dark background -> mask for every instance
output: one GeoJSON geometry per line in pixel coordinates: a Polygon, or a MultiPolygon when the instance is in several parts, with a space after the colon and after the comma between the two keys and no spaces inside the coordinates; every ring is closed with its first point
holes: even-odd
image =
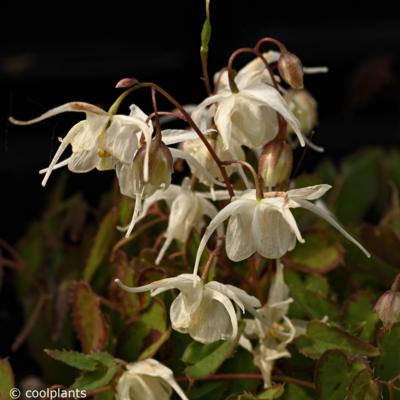
{"type": "MultiPolygon", "coordinates": [[[[108,108],[117,95],[114,85],[121,77],[134,76],[140,80],[151,80],[160,84],[173,93],[182,103],[199,102],[205,95],[199,60],[199,36],[204,16],[203,1],[141,1],[96,3],[72,0],[68,2],[54,2],[46,7],[43,2],[3,2],[1,17],[0,54],[0,176],[2,188],[1,236],[13,242],[23,231],[28,221],[40,213],[46,190],[41,187],[37,171],[47,165],[58,144],[57,138],[64,135],[80,115],[63,115],[30,127],[10,127],[5,117],[11,114],[22,119],[34,117],[55,106],[73,100],[83,100],[108,108]]],[[[256,0],[245,2],[213,0],[211,6],[213,32],[210,53],[210,71],[214,72],[224,66],[230,53],[240,46],[251,46],[262,36],[272,36],[281,40],[294,52],[300,56],[306,66],[327,65],[330,69],[329,74],[308,76],[305,84],[319,102],[320,126],[313,140],[327,148],[327,154],[336,157],[368,144],[387,145],[398,143],[400,138],[399,113],[399,76],[400,30],[398,12],[383,1],[373,7],[364,2],[275,2],[256,0]]],[[[96,199],[97,193],[109,184],[110,175],[93,172],[87,176],[74,176],[74,185],[96,199]]],[[[130,100],[146,107],[147,97],[145,93],[133,96],[130,100]]],[[[310,167],[321,156],[309,153],[305,167],[310,167]]],[[[50,186],[56,177],[55,173],[50,180],[50,186]]]]}
{"type": "MultiPolygon", "coordinates": [[[[115,83],[122,77],[133,76],[142,81],[151,80],[171,91],[183,104],[201,101],[205,94],[199,59],[199,36],[204,17],[203,1],[142,1],[94,3],[74,0],[67,2],[54,2],[49,6],[36,2],[2,2],[0,29],[0,130],[1,237],[13,244],[24,231],[29,221],[41,213],[48,188],[42,189],[37,171],[47,165],[58,144],[57,137],[63,136],[80,115],[63,115],[30,127],[14,127],[7,123],[8,114],[23,119],[34,117],[55,106],[73,100],[87,101],[107,108],[116,97],[115,83]]],[[[400,30],[398,10],[384,2],[374,3],[374,8],[365,2],[289,2],[212,0],[211,9],[213,31],[210,52],[210,71],[214,72],[224,66],[231,52],[240,46],[252,46],[261,36],[273,36],[284,42],[290,50],[298,55],[306,66],[329,66],[330,74],[306,76],[306,86],[319,102],[320,122],[314,141],[327,149],[327,155],[336,159],[366,145],[397,146],[400,138],[399,112],[400,100],[399,70],[400,52],[400,30]]],[[[110,185],[112,174],[94,172],[70,179],[70,190],[82,190],[91,202],[96,202],[99,193],[110,185]]],[[[0,356],[9,355],[8,345],[22,325],[16,309],[15,326],[7,328],[8,336],[0,339],[0,356]]],[[[5,285],[2,290],[1,306],[11,306],[13,291],[5,285]]],[[[304,167],[309,169],[324,156],[309,152],[304,167]]],[[[130,100],[148,109],[147,93],[134,95],[130,100]]],[[[25,356],[23,348],[14,359],[23,361],[25,356]]],[[[48,186],[53,184],[57,177],[55,172],[48,186]]],[[[169,109],[162,101],[160,108],[169,109]]]]}

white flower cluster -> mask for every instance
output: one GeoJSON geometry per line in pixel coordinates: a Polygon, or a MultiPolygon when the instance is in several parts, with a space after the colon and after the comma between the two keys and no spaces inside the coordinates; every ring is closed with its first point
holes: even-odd
{"type": "MultiPolygon", "coordinates": [[[[74,102],[57,107],[30,121],[9,120],[18,125],[33,124],[58,114],[69,111],[86,113],[86,119],[73,126],[63,139],[50,165],[40,172],[45,174],[42,184],[46,184],[53,170],[65,166],[73,172],[81,173],[93,170],[115,170],[121,193],[136,200],[131,223],[125,229],[129,237],[137,222],[144,218],[152,204],[164,200],[169,207],[169,219],[164,241],[155,263],[160,264],[173,240],[185,243],[193,229],[199,230],[211,219],[199,244],[193,273],[160,280],[141,287],[130,288],[117,281],[123,289],[132,292],[151,291],[152,297],[170,289],[178,289],[180,293],[171,304],[170,313],[172,328],[202,343],[237,339],[239,314],[247,312],[255,318],[248,320],[240,343],[254,354],[255,363],[262,371],[266,387],[270,385],[274,359],[290,356],[286,347],[300,331],[287,317],[290,300],[289,291],[283,280],[283,267],[279,259],[304,241],[291,210],[295,208],[303,208],[326,220],[369,256],[367,250],[341,227],[330,212],[312,202],[324,195],[331,187],[325,184],[283,191],[291,174],[292,148],[298,144],[288,136],[293,132],[302,147],[309,142],[305,135],[311,132],[317,124],[317,104],[308,92],[299,88],[303,81],[303,69],[297,57],[285,51],[263,53],[236,73],[229,68],[216,74],[214,80],[215,92],[192,109],[191,116],[182,105],[176,111],[163,113],[184,120],[191,126],[188,130],[168,129],[161,130],[160,113],[155,107],[153,114],[146,115],[136,104],[131,106],[129,115],[116,114],[112,106],[109,112],[91,104],[74,102]],[[208,241],[216,230],[219,239],[224,239],[227,258],[235,262],[244,260],[256,253],[266,258],[278,260],[276,273],[267,304],[262,305],[259,300],[237,287],[207,280],[207,274],[198,277],[201,256],[208,241]],[[193,179],[185,178],[181,185],[170,184],[174,161],[177,157],[187,160],[193,179]],[[248,148],[261,155],[258,174],[246,159],[248,148]],[[237,190],[230,177],[237,171],[247,190],[237,190]],[[212,190],[195,191],[192,186],[195,179],[212,190]],[[70,144],[72,153],[60,162],[61,157],[70,144]],[[218,210],[219,201],[229,201],[222,209],[218,210]],[[253,183],[245,172],[246,167],[252,172],[253,183]],[[285,90],[282,80],[293,87],[285,90]],[[213,190],[214,185],[223,186],[223,190],[213,190]],[[279,76],[271,69],[277,64],[279,76]],[[225,235],[223,223],[228,220],[225,235]],[[250,340],[258,340],[255,348],[250,340]],[[179,149],[171,146],[181,144],[179,149]]],[[[172,377],[171,371],[153,359],[129,365],[118,384],[118,399],[168,399],[174,389],[182,399],[187,399],[172,377]]],[[[160,94],[165,94],[156,85],[145,84],[160,94]]]]}

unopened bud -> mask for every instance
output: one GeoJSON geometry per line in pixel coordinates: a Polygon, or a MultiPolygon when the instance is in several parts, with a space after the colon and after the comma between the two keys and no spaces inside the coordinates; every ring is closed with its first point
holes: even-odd
{"type": "Polygon", "coordinates": [[[278,61],[278,69],[281,76],[284,81],[290,85],[293,89],[299,89],[303,88],[303,69],[302,64],[299,58],[295,54],[288,52],[283,52],[280,57],[278,61]]]}
{"type": "Polygon", "coordinates": [[[127,89],[139,83],[139,81],[135,78],[131,77],[133,78],[124,78],[118,81],[115,87],[116,88],[120,88],[127,89]]]}
{"type": "Polygon", "coordinates": [[[385,328],[390,330],[393,324],[400,322],[400,274],[398,274],[395,279],[392,285],[390,290],[386,291],[378,300],[374,308],[382,322],[385,328]]]}
{"type": "Polygon", "coordinates": [[[390,290],[384,293],[378,300],[375,306],[375,309],[385,328],[386,329],[391,329],[392,325],[400,321],[400,291],[390,290]]]}
{"type": "MultiPolygon", "coordinates": [[[[289,108],[298,120],[300,124],[300,129],[303,134],[307,134],[311,132],[315,127],[318,123],[318,115],[317,102],[313,97],[308,91],[303,89],[299,90],[295,90],[291,89],[284,96],[289,106],[289,108]]],[[[289,134],[292,129],[290,125],[288,125],[289,134]]]]}
{"type": "Polygon", "coordinates": [[[265,186],[269,187],[273,187],[287,180],[290,176],[292,170],[293,160],[293,151],[286,141],[284,141],[277,139],[265,145],[259,160],[259,173],[264,181],[265,186]]]}
{"type": "Polygon", "coordinates": [[[143,183],[148,184],[156,190],[163,186],[167,187],[171,182],[171,175],[173,171],[173,159],[169,148],[163,143],[156,138],[151,141],[149,155],[149,177],[147,182],[144,182],[143,177],[144,164],[145,160],[146,146],[144,143],[139,150],[138,150],[133,163],[135,168],[138,170],[138,175],[143,182],[143,183]]]}

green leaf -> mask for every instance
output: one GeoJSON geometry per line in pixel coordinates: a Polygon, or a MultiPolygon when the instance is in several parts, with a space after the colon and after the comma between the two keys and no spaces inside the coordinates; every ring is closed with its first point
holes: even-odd
{"type": "Polygon", "coordinates": [[[97,269],[109,253],[115,239],[117,230],[116,229],[117,214],[116,209],[113,209],[109,212],[108,212],[102,221],[93,243],[86,265],[84,269],[83,278],[86,281],[90,281],[97,269]]]}
{"type": "Polygon", "coordinates": [[[95,294],[86,282],[77,282],[74,287],[72,304],[74,325],[83,350],[84,352],[88,353],[92,351],[99,351],[106,345],[108,338],[108,327],[101,311],[98,297],[95,294]]]}
{"type": "Polygon", "coordinates": [[[108,367],[102,367],[95,371],[87,372],[77,379],[71,387],[71,389],[76,389],[90,391],[97,389],[110,383],[113,378],[118,370],[118,366],[114,364],[108,367]]]}
{"type": "Polygon", "coordinates": [[[282,385],[275,385],[265,390],[257,395],[257,399],[270,400],[278,399],[279,398],[283,395],[284,391],[284,386],[282,385]]]}
{"type": "Polygon", "coordinates": [[[358,362],[351,363],[344,352],[337,350],[327,350],[318,361],[316,368],[315,383],[316,381],[316,397],[320,400],[342,400],[348,398],[346,397],[350,385],[360,366],[358,362]]]}
{"type": "Polygon", "coordinates": [[[361,399],[366,400],[379,400],[381,397],[381,392],[380,385],[377,381],[373,379],[372,373],[370,369],[366,368],[366,369],[359,371],[354,377],[351,383],[347,397],[347,400],[357,400],[361,399]]]}
{"type": "Polygon", "coordinates": [[[318,231],[304,234],[305,244],[299,245],[285,257],[285,264],[302,271],[309,273],[326,273],[336,268],[343,263],[343,256],[344,250],[342,246],[333,235],[329,235],[327,231],[318,231]]]}
{"type": "Polygon", "coordinates": [[[384,157],[381,149],[366,149],[350,156],[342,162],[342,170],[343,176],[338,186],[340,189],[335,205],[335,215],[341,223],[359,222],[377,198],[381,193],[382,180],[380,178],[380,165],[381,161],[384,157]]]}
{"type": "Polygon", "coordinates": [[[303,286],[302,288],[295,287],[291,289],[291,294],[297,306],[305,312],[308,317],[315,319],[321,319],[327,316],[331,320],[336,320],[338,315],[338,310],[336,304],[326,298],[320,294],[313,291],[307,289],[303,286]]]}
{"type": "Polygon", "coordinates": [[[209,382],[202,382],[200,386],[198,386],[198,382],[190,393],[190,400],[206,400],[213,399],[217,400],[221,398],[226,386],[227,381],[213,381],[209,382]]]}
{"type": "Polygon", "coordinates": [[[311,400],[315,398],[315,397],[310,395],[310,390],[306,389],[303,388],[297,385],[289,383],[285,385],[285,391],[282,400],[311,400]]]}
{"type": "Polygon", "coordinates": [[[337,327],[330,326],[324,323],[317,321],[313,321],[308,324],[306,335],[300,336],[296,341],[296,345],[301,353],[313,359],[317,359],[326,351],[332,349],[337,349],[342,350],[351,355],[363,355],[369,357],[374,357],[379,355],[378,349],[370,344],[363,341],[343,330],[337,327]]]}
{"type": "Polygon", "coordinates": [[[62,350],[51,350],[45,349],[44,351],[51,357],[68,365],[75,368],[86,371],[94,371],[98,365],[98,361],[91,356],[90,354],[86,354],[74,351],[62,350]]]}
{"type": "Polygon", "coordinates": [[[378,326],[379,319],[377,315],[373,310],[374,304],[374,296],[369,293],[369,292],[356,292],[344,306],[342,319],[344,327],[352,333],[359,335],[360,338],[367,341],[372,341],[378,326]]]}
{"type": "Polygon", "coordinates": [[[228,341],[220,341],[215,343],[203,345],[197,342],[191,343],[185,351],[183,358],[185,360],[195,361],[192,365],[185,368],[185,373],[192,378],[198,379],[209,375],[215,373],[225,360],[232,355],[237,345],[239,339],[244,328],[244,324],[240,324],[238,335],[234,340],[228,341]]]}
{"type": "Polygon", "coordinates": [[[15,382],[13,372],[10,364],[8,360],[9,359],[0,359],[0,399],[3,400],[11,400],[10,391],[13,388],[15,388],[15,382]]]}
{"type": "Polygon", "coordinates": [[[376,376],[380,379],[385,380],[389,380],[400,374],[400,322],[399,324],[394,325],[390,331],[385,332],[384,336],[380,341],[378,346],[381,354],[379,358],[376,361],[375,366],[376,376]]]}

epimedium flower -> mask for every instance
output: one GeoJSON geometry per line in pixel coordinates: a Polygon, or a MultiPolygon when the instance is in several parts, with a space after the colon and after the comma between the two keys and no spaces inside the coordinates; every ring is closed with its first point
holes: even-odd
{"type": "Polygon", "coordinates": [[[301,207],[308,210],[327,221],[332,225],[349,240],[357,246],[369,257],[370,255],[366,249],[343,228],[329,212],[310,202],[323,196],[332,186],[326,184],[322,184],[303,188],[290,190],[286,192],[267,192],[262,199],[256,199],[256,190],[251,190],[234,199],[217,214],[210,223],[199,245],[193,274],[197,273],[201,255],[208,240],[217,227],[229,218],[225,240],[227,256],[233,261],[240,261],[246,259],[256,252],[269,259],[277,259],[281,257],[287,252],[292,250],[296,244],[296,238],[299,242],[305,243],[299,230],[295,219],[289,209],[301,207]]]}
{"type": "Polygon", "coordinates": [[[204,109],[212,105],[216,105],[214,120],[218,131],[221,135],[225,148],[230,149],[232,139],[236,140],[240,145],[245,145],[250,148],[255,148],[268,142],[275,138],[279,130],[279,125],[276,113],[279,113],[292,127],[298,137],[301,144],[305,144],[297,119],[289,109],[286,102],[277,89],[270,85],[262,82],[258,82],[254,83],[243,75],[243,79],[240,75],[235,81],[239,90],[237,93],[233,92],[228,88],[224,88],[218,91],[218,93],[207,98],[202,102],[192,114],[193,118],[196,122],[200,120],[204,109]]]}
{"type": "Polygon", "coordinates": [[[257,311],[262,318],[245,320],[245,329],[239,342],[242,346],[253,354],[255,365],[259,367],[263,377],[265,388],[271,386],[271,374],[276,360],[285,357],[291,356],[287,348],[294,338],[305,333],[305,321],[291,321],[287,316],[290,304],[293,300],[289,295],[289,289],[284,280],[283,272],[284,268],[282,263],[278,262],[276,272],[272,283],[270,289],[267,303],[257,311]],[[257,339],[258,343],[254,348],[250,340],[257,339]],[[263,323],[264,319],[268,324],[263,323]]]}
{"type": "MultiPolygon", "coordinates": [[[[175,185],[170,185],[166,190],[159,190],[155,192],[144,201],[142,210],[136,221],[145,217],[150,207],[155,203],[162,200],[166,201],[169,206],[170,210],[168,225],[165,235],[166,239],[160,250],[155,263],[159,264],[174,239],[185,244],[192,229],[201,229],[204,223],[204,217],[212,218],[216,216],[218,211],[214,205],[210,201],[203,197],[198,193],[191,190],[189,178],[185,178],[181,186],[175,185]]],[[[223,230],[219,229],[219,236],[223,235],[223,230]]]]}
{"type": "Polygon", "coordinates": [[[176,331],[190,335],[193,339],[202,343],[210,343],[220,340],[232,340],[236,338],[238,333],[238,318],[236,313],[235,306],[239,308],[243,313],[247,310],[254,315],[258,312],[254,309],[260,307],[259,299],[249,295],[243,290],[234,286],[213,281],[204,284],[198,275],[182,274],[176,277],[163,279],[140,287],[127,287],[116,278],[115,282],[124,290],[135,293],[150,291],[153,297],[167,290],[178,289],[180,293],[171,304],[170,313],[172,328],[176,331]]]}
{"type": "Polygon", "coordinates": [[[173,371],[153,358],[147,359],[127,364],[125,372],[119,378],[116,388],[116,398],[119,400],[166,400],[170,399],[173,390],[177,393],[182,400],[189,400],[174,378],[173,371]]]}
{"type": "MultiPolygon", "coordinates": [[[[45,175],[41,185],[45,186],[53,170],[67,165],[72,172],[80,173],[87,172],[93,169],[104,170],[114,169],[117,162],[130,163],[133,159],[138,147],[139,139],[143,133],[146,143],[150,142],[153,129],[151,121],[146,123],[147,116],[136,106],[132,104],[130,115],[113,115],[94,105],[82,102],[70,102],[50,110],[38,117],[27,121],[21,121],[10,117],[10,122],[17,125],[27,125],[34,124],[64,112],[82,112],[86,114],[86,119],[75,124],[63,138],[48,168],[39,171],[45,175]],[[72,148],[72,155],[60,162],[59,161],[62,155],[70,144],[72,148]]],[[[148,155],[149,148],[145,151],[148,155]]]]}
{"type": "Polygon", "coordinates": [[[131,163],[117,163],[116,169],[120,190],[122,194],[135,199],[135,205],[132,218],[130,223],[126,230],[126,236],[130,235],[142,212],[143,202],[158,190],[165,190],[170,186],[173,169],[173,161],[178,158],[185,160],[191,169],[198,177],[211,185],[226,186],[214,178],[207,169],[202,166],[194,157],[184,151],[167,146],[165,143],[172,144],[178,143],[189,138],[193,139],[193,133],[185,131],[173,131],[175,132],[167,135],[162,140],[156,137],[151,141],[147,164],[149,169],[147,182],[143,178],[143,170],[146,164],[145,151],[145,147],[142,146],[138,151],[134,159],[131,163]]]}

